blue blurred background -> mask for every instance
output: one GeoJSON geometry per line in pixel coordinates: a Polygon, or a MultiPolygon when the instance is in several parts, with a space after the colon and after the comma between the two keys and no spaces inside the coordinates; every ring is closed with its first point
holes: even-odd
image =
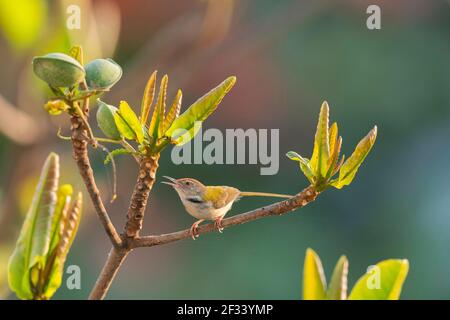
{"type": "MultiPolygon", "coordinates": [[[[6,284],[6,265],[32,194],[41,165],[50,150],[62,156],[62,178],[84,191],[71,155],[70,144],[55,137],[58,126],[67,134],[69,125],[66,117],[49,117],[42,108],[48,93],[42,83],[32,75],[30,62],[33,56],[53,51],[67,51],[71,44],[82,44],[88,60],[97,57],[111,57],[124,67],[124,78],[102,99],[114,105],[124,98],[137,110],[147,78],[154,69],[169,75],[169,96],[173,97],[179,87],[183,89],[184,108],[230,74],[236,75],[239,81],[213,116],[204,124],[204,128],[280,128],[280,170],[276,176],[260,176],[258,165],[173,165],[167,149],[162,156],[158,176],[194,177],[208,184],[232,185],[244,190],[292,193],[302,190],[308,184],[295,164],[283,155],[290,150],[310,156],[318,112],[323,99],[330,103],[332,121],[338,121],[344,141],[343,152],[348,156],[358,141],[376,124],[378,128],[377,142],[352,185],[341,190],[328,190],[309,206],[285,216],[260,220],[203,236],[197,241],[185,241],[132,252],[111,287],[109,298],[216,299],[300,299],[303,258],[308,246],[320,253],[328,279],[340,254],[346,254],[350,262],[350,288],[370,265],[387,258],[407,258],[410,262],[410,272],[403,289],[402,299],[450,299],[449,253],[450,197],[450,5],[448,1],[403,0],[391,1],[275,1],[261,0],[111,1],[67,0],[55,1],[26,0],[16,1],[0,0],[0,272],[0,293],[2,298],[13,298],[6,284]],[[80,5],[82,17],[81,30],[66,30],[67,8],[70,4],[80,5]],[[366,9],[371,3],[381,6],[381,30],[368,30],[366,9]]],[[[67,263],[81,266],[82,289],[70,291],[63,285],[55,297],[62,299],[86,299],[104,261],[110,246],[88,200],[81,225],[67,263]]],[[[195,221],[186,213],[173,190],[158,182],[152,192],[143,234],[160,234],[187,228],[195,221]]],[[[133,160],[123,157],[118,160],[119,199],[108,208],[116,227],[121,228],[137,171],[133,160]]],[[[93,150],[91,157],[106,203],[111,194],[111,169],[103,165],[104,154],[93,150]]],[[[237,214],[270,203],[270,199],[244,199],[235,205],[230,214],[237,214]]]]}

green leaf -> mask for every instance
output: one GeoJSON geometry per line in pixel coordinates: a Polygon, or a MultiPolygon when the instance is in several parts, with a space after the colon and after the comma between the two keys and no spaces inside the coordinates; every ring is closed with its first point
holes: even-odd
{"type": "Polygon", "coordinates": [[[316,174],[316,176],[322,178],[326,176],[328,169],[329,149],[330,151],[329,142],[329,108],[328,104],[325,100],[321,107],[319,118],[315,135],[314,146],[313,152],[310,163],[311,167],[316,174]]]}
{"type": "Polygon", "coordinates": [[[42,32],[45,25],[48,11],[47,1],[43,0],[24,0],[18,1],[4,0],[0,0],[0,25],[2,33],[14,49],[21,51],[29,48],[35,44],[42,32]]]}
{"type": "Polygon", "coordinates": [[[338,162],[341,148],[342,144],[342,137],[338,137],[336,142],[333,145],[333,149],[330,156],[328,163],[328,170],[326,175],[326,179],[329,180],[337,171],[337,166],[336,166],[338,162]]]}
{"type": "Polygon", "coordinates": [[[221,101],[234,85],[236,81],[236,77],[232,76],[225,80],[220,84],[195,102],[181,115],[174,121],[165,134],[168,137],[176,144],[180,145],[193,139],[198,130],[195,126],[196,122],[202,122],[214,112],[221,101]]]}
{"type": "Polygon", "coordinates": [[[332,300],[347,300],[347,282],[348,268],[349,264],[346,256],[341,256],[336,265],[334,269],[327,293],[327,299],[332,300]]]}
{"type": "Polygon", "coordinates": [[[313,184],[315,180],[314,179],[314,174],[310,165],[310,164],[309,160],[301,156],[297,153],[293,151],[289,151],[286,155],[288,158],[294,161],[298,161],[299,163],[300,168],[309,181],[309,182],[313,184]]]}
{"type": "Polygon", "coordinates": [[[153,103],[156,85],[156,83],[157,71],[154,71],[149,78],[145,88],[141,104],[141,113],[140,120],[142,125],[146,125],[151,106],[153,103]]]}
{"type": "Polygon", "coordinates": [[[53,251],[57,245],[59,241],[60,237],[60,220],[66,216],[70,206],[71,198],[73,193],[73,189],[70,184],[66,184],[60,186],[57,193],[57,200],[56,205],[53,216],[51,226],[51,240],[49,250],[49,252],[53,251]]]}
{"type": "Polygon", "coordinates": [[[114,157],[120,155],[126,154],[130,154],[131,152],[131,151],[124,148],[119,148],[114,150],[109,153],[108,154],[105,158],[104,163],[106,165],[110,162],[111,162],[114,157]]]}
{"type": "Polygon", "coordinates": [[[367,273],[359,279],[350,293],[349,300],[398,300],[400,296],[403,284],[407,276],[409,268],[409,262],[405,259],[392,259],[388,260],[385,260],[379,263],[367,273]]]}
{"type": "Polygon", "coordinates": [[[77,232],[81,216],[82,205],[83,201],[81,192],[80,194],[79,192],[74,202],[66,213],[66,215],[60,217],[59,226],[59,238],[58,245],[55,249],[51,251],[47,263],[47,267],[45,271],[47,274],[44,275],[45,283],[41,295],[45,299],[50,299],[60,286],[62,282],[65,261],[70,248],[77,232]]]}
{"type": "Polygon", "coordinates": [[[182,91],[178,90],[173,102],[170,108],[165,117],[163,124],[163,132],[164,134],[176,118],[178,118],[180,112],[182,100],[182,91]]]}
{"type": "Polygon", "coordinates": [[[350,184],[354,178],[358,169],[370,151],[374,144],[376,140],[377,134],[377,127],[375,126],[358,144],[353,153],[344,163],[341,167],[339,174],[339,178],[331,183],[331,185],[339,189],[345,186],[350,184]]]}
{"type": "Polygon", "coordinates": [[[326,299],[326,282],[321,261],[318,255],[312,249],[308,248],[306,254],[304,263],[303,278],[303,300],[322,300],[326,299]]]}
{"type": "Polygon", "coordinates": [[[119,132],[115,119],[115,115],[118,109],[111,105],[105,103],[99,99],[97,99],[98,107],[96,115],[97,121],[98,126],[106,137],[116,140],[121,140],[121,132],[119,132]]]}
{"type": "Polygon", "coordinates": [[[159,93],[153,113],[149,128],[149,134],[155,141],[163,135],[162,130],[163,123],[164,119],[165,109],[166,98],[168,82],[168,76],[164,75],[161,81],[159,93]]]}
{"type": "Polygon", "coordinates": [[[33,299],[32,285],[29,279],[33,279],[32,274],[32,270],[42,270],[44,266],[51,239],[52,219],[57,200],[57,194],[59,175],[59,159],[58,155],[51,153],[47,158],[42,169],[38,184],[24,222],[14,251],[9,261],[8,270],[8,279],[11,290],[15,292],[18,297],[22,299],[33,299]]]}
{"type": "Polygon", "coordinates": [[[337,143],[338,139],[338,126],[336,122],[334,122],[329,129],[329,145],[330,157],[331,155],[331,154],[335,148],[335,144],[337,143]]]}
{"type": "Polygon", "coordinates": [[[119,109],[114,115],[114,119],[117,127],[122,135],[126,138],[130,140],[135,140],[139,143],[143,143],[144,136],[143,129],[140,122],[138,118],[126,101],[121,101],[120,104],[119,109]]]}

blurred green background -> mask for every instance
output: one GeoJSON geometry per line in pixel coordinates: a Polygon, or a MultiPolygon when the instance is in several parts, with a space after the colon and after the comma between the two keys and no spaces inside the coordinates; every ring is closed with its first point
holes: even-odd
{"type": "MultiPolygon", "coordinates": [[[[283,155],[291,149],[309,157],[320,103],[326,99],[330,104],[332,121],[338,121],[344,141],[343,152],[348,155],[375,123],[378,127],[378,141],[352,185],[342,190],[329,190],[307,207],[280,218],[268,218],[203,236],[197,241],[185,241],[132,252],[113,284],[108,298],[217,299],[300,299],[303,258],[307,247],[315,249],[321,256],[328,278],[338,257],[345,253],[350,261],[349,288],[365,271],[367,266],[388,258],[407,258],[410,262],[410,272],[403,289],[402,299],[450,299],[449,252],[450,200],[450,5],[448,1],[405,0],[391,1],[359,1],[177,0],[80,1],[0,0],[0,291],[2,298],[15,298],[7,289],[5,270],[42,164],[50,150],[62,155],[62,178],[84,191],[71,155],[70,144],[55,137],[58,126],[67,134],[69,123],[66,117],[49,117],[42,107],[49,92],[31,72],[31,57],[51,51],[67,51],[71,44],[83,44],[88,60],[97,57],[113,57],[124,69],[123,79],[102,99],[114,105],[124,98],[137,110],[147,78],[154,68],[169,75],[169,94],[172,98],[178,87],[183,88],[184,108],[228,75],[237,75],[238,83],[213,116],[204,124],[204,128],[280,128],[280,172],[274,176],[260,176],[258,165],[172,165],[168,149],[162,155],[158,176],[194,177],[208,184],[232,185],[244,190],[290,193],[299,191],[308,184],[295,163],[283,155]],[[370,3],[381,6],[382,30],[368,31],[366,8],[370,3]],[[80,5],[82,19],[81,30],[66,30],[67,8],[70,4],[80,5]]],[[[88,202],[81,225],[66,265],[75,264],[82,268],[82,289],[70,291],[63,285],[55,297],[62,299],[86,299],[111,246],[88,202]]],[[[158,182],[152,192],[143,234],[167,233],[189,227],[194,221],[184,210],[174,191],[158,182]]],[[[121,229],[137,171],[133,160],[123,157],[118,160],[119,199],[107,207],[117,227],[121,229]]],[[[91,155],[105,202],[111,195],[111,169],[102,164],[104,154],[94,150],[91,155]]],[[[235,205],[230,215],[262,206],[272,200],[244,199],[235,205]]]]}

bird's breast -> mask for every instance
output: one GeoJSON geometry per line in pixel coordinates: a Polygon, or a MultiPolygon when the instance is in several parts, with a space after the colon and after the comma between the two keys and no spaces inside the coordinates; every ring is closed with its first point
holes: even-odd
{"type": "Polygon", "coordinates": [[[224,216],[232,207],[232,202],[221,208],[217,209],[211,204],[213,203],[209,201],[201,203],[193,203],[187,200],[182,202],[183,203],[187,212],[192,216],[198,219],[211,220],[215,220],[220,217],[224,216]]]}

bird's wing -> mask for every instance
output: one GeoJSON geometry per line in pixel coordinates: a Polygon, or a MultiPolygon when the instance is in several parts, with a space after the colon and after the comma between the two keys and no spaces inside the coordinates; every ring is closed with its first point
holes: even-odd
{"type": "Polygon", "coordinates": [[[239,196],[240,192],[238,189],[230,187],[224,186],[208,186],[204,195],[204,201],[211,201],[215,209],[219,209],[226,206],[231,202],[235,201],[239,196]]]}

